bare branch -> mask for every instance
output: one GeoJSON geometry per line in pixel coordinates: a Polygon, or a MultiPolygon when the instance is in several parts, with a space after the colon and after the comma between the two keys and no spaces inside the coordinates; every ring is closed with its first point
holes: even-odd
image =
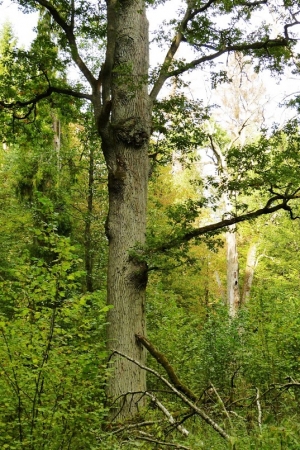
{"type": "Polygon", "coordinates": [[[173,443],[162,441],[160,441],[156,439],[155,438],[145,434],[142,432],[140,432],[141,436],[136,438],[138,439],[154,443],[157,445],[164,445],[170,447],[172,447],[179,450],[191,450],[190,447],[187,447],[180,444],[173,443]]]}
{"type": "Polygon", "coordinates": [[[222,407],[225,413],[226,417],[227,417],[231,428],[233,429],[233,428],[230,416],[224,404],[224,403],[215,387],[211,381],[210,384],[210,385],[214,392],[217,398],[219,403],[222,407]]]}
{"type": "Polygon", "coordinates": [[[182,393],[178,390],[166,379],[157,372],[149,367],[145,366],[139,362],[125,354],[115,350],[113,353],[125,358],[144,370],[154,375],[166,385],[170,388],[173,393],[174,393],[197,414],[218,433],[225,439],[230,442],[231,437],[210,417],[202,410],[197,406],[182,393]]]}
{"type": "Polygon", "coordinates": [[[152,394],[148,392],[145,393],[145,394],[150,397],[152,401],[164,414],[168,419],[170,423],[176,427],[183,435],[187,437],[189,435],[189,431],[185,428],[178,424],[176,424],[176,422],[172,415],[171,414],[163,404],[152,394]]]}
{"type": "Polygon", "coordinates": [[[262,428],[262,413],[260,399],[260,392],[258,388],[256,388],[256,401],[258,412],[258,424],[260,431],[262,428]]]}
{"type": "Polygon", "coordinates": [[[160,365],[164,368],[168,375],[170,380],[176,388],[185,394],[189,398],[194,401],[198,401],[198,397],[187,387],[180,381],[178,377],[173,368],[165,356],[157,349],[156,349],[154,345],[142,335],[135,335],[138,342],[142,344],[156,360],[160,365]]]}
{"type": "Polygon", "coordinates": [[[220,172],[221,171],[225,169],[226,169],[226,161],[224,157],[218,144],[213,140],[213,136],[210,134],[208,134],[208,136],[213,153],[217,160],[217,164],[220,172]]]}
{"type": "Polygon", "coordinates": [[[288,29],[296,25],[299,25],[300,23],[298,20],[295,20],[294,22],[290,24],[286,24],[284,27],[284,34],[286,39],[289,40],[293,38],[290,38],[288,33],[288,29]]]}
{"type": "Polygon", "coordinates": [[[300,387],[300,382],[297,381],[292,378],[292,377],[289,376],[285,378],[288,382],[286,384],[279,386],[280,391],[281,390],[285,389],[289,389],[291,387],[300,387]]]}

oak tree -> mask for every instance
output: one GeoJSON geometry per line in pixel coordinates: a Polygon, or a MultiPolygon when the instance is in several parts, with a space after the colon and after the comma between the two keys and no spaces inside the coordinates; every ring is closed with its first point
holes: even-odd
{"type": "MultiPolygon", "coordinates": [[[[157,34],[156,38],[167,48],[163,63],[149,74],[149,35],[146,7],[163,7],[172,13],[171,1],[109,0],[96,2],[89,0],[19,0],[15,2],[26,12],[34,11],[47,12],[51,18],[51,35],[45,44],[43,53],[36,51],[15,53],[20,65],[20,74],[11,78],[14,96],[7,96],[1,91],[1,110],[10,111],[15,120],[28,120],[34,117],[37,103],[58,95],[80,99],[92,105],[96,130],[100,137],[108,173],[109,210],[105,230],[109,247],[107,282],[108,304],[113,306],[108,315],[107,339],[109,349],[129,356],[141,365],[133,364],[115,353],[113,357],[113,375],[109,380],[107,393],[111,400],[121,398],[122,410],[119,417],[127,417],[135,413],[145,397],[139,394],[146,391],[146,375],[142,367],[146,357],[146,351],[137,337],[146,335],[145,308],[145,295],[147,282],[146,243],[147,186],[149,175],[148,147],[152,129],[152,111],[163,88],[167,81],[200,67],[210,67],[215,81],[223,73],[213,72],[214,61],[226,54],[237,51],[257,58],[259,65],[280,71],[290,57],[293,44],[292,27],[298,23],[290,2],[279,7],[274,0],[235,1],[203,0],[181,1],[177,11],[166,26],[166,34],[157,34]],[[265,22],[257,23],[251,19],[258,10],[263,15],[270,13],[278,17],[277,26],[281,27],[278,36],[272,37],[271,26],[265,22]],[[177,59],[176,55],[180,47],[192,49],[190,59],[177,59]],[[73,70],[78,69],[79,77],[78,82],[68,81],[66,68],[73,70]]],[[[194,229],[163,243],[154,251],[164,251],[207,233],[281,209],[290,209],[289,203],[298,193],[274,193],[264,206],[255,211],[247,211],[239,216],[233,215],[213,224],[194,229]]]]}

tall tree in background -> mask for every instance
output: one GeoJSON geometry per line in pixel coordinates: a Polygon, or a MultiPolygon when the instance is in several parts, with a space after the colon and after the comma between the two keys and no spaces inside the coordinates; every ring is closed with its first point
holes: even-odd
{"type": "MultiPolygon", "coordinates": [[[[36,103],[54,95],[70,96],[91,102],[94,112],[96,129],[101,137],[108,173],[109,209],[106,225],[106,233],[109,245],[108,280],[108,304],[113,306],[108,317],[108,348],[129,356],[140,363],[144,363],[146,351],[135,337],[146,333],[145,314],[145,293],[147,282],[147,266],[143,253],[145,245],[147,190],[149,171],[148,148],[151,131],[151,115],[152,109],[166,81],[198,67],[210,64],[224,54],[238,51],[258,56],[261,64],[280,70],[290,55],[290,28],[295,22],[291,6],[278,8],[273,1],[237,1],[223,2],[190,0],[181,4],[179,16],[169,22],[173,36],[162,65],[153,72],[150,83],[148,76],[149,57],[148,24],[146,16],[146,3],[157,4],[162,2],[146,2],[142,0],[108,0],[96,4],[83,0],[63,0],[59,2],[47,0],[19,0],[18,4],[26,11],[46,9],[51,16],[53,29],[52,48],[59,47],[59,54],[47,52],[45,56],[36,51],[20,53],[21,73],[12,83],[18,83],[14,97],[1,93],[0,106],[11,111],[14,116],[27,120],[34,114],[36,103]],[[262,9],[279,15],[278,23],[282,25],[282,35],[273,39],[269,37],[270,31],[269,26],[262,24],[255,26],[251,23],[252,13],[262,9]],[[51,62],[62,73],[65,67],[78,67],[81,77],[81,84],[67,83],[63,77],[53,77],[51,62]],[[189,61],[176,60],[175,55],[181,45],[189,45],[197,55],[189,61]],[[99,49],[96,60],[90,59],[89,50],[94,44],[99,49]],[[32,88],[34,73],[36,87],[32,88]]],[[[146,388],[145,372],[142,368],[119,356],[114,355],[114,375],[109,379],[108,394],[111,399],[130,393],[144,392],[146,388]]],[[[288,209],[288,202],[293,196],[287,195],[273,195],[263,208],[185,233],[175,239],[163,244],[159,250],[166,250],[207,232],[283,208],[288,209]]],[[[136,413],[138,396],[124,399],[121,418],[136,413]]]]}
{"type": "MultiPolygon", "coordinates": [[[[235,146],[242,152],[244,145],[252,140],[257,140],[264,123],[265,89],[257,74],[253,70],[251,62],[240,53],[234,53],[228,57],[227,77],[230,81],[227,85],[217,86],[216,93],[220,108],[216,113],[216,122],[220,121],[222,127],[226,129],[227,141],[222,136],[218,136],[218,128],[211,123],[207,125],[207,132],[210,147],[214,156],[216,167],[219,177],[227,180],[231,177],[227,166],[226,155],[231,148],[235,146]]],[[[234,317],[237,313],[240,306],[249,297],[254,271],[256,255],[256,243],[250,244],[247,260],[244,286],[240,292],[238,244],[237,226],[235,224],[228,227],[226,234],[227,268],[227,302],[230,316],[234,317]]],[[[223,194],[224,214],[229,217],[234,212],[236,203],[235,192],[225,190],[223,194]]]]}

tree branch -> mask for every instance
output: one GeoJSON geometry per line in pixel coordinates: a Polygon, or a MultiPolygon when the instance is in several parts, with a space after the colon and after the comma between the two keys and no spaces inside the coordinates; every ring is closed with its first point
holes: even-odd
{"type": "Polygon", "coordinates": [[[209,0],[208,2],[201,7],[196,9],[193,9],[195,10],[191,12],[190,16],[190,20],[194,18],[197,15],[201,13],[206,11],[216,0],[209,0]]]}
{"type": "Polygon", "coordinates": [[[79,53],[76,40],[74,33],[74,9],[72,6],[71,17],[71,25],[68,25],[66,21],[62,18],[57,9],[47,0],[36,0],[36,4],[37,3],[47,9],[55,21],[61,28],[64,32],[70,47],[71,53],[72,58],[75,63],[93,89],[97,85],[97,81],[82,59],[79,53]]]}
{"type": "MultiPolygon", "coordinates": [[[[218,51],[216,47],[214,53],[202,57],[194,60],[186,64],[182,67],[173,71],[169,71],[170,66],[179,47],[184,38],[184,32],[187,28],[189,22],[198,15],[206,11],[209,7],[215,3],[215,0],[210,0],[199,8],[193,9],[193,1],[187,1],[188,5],[184,16],[178,27],[178,31],[172,41],[169,49],[166,54],[157,79],[150,94],[150,97],[153,102],[156,99],[166,80],[171,77],[179,75],[205,62],[211,61],[224,54],[229,52],[236,51],[262,49],[266,49],[279,46],[286,46],[289,40],[287,29],[292,26],[296,23],[285,26],[284,30],[285,38],[273,39],[266,41],[249,44],[229,45],[218,51]]],[[[260,0],[252,2],[241,2],[238,6],[254,7],[267,4],[267,0],[260,0]]]]}
{"type": "Polygon", "coordinates": [[[164,355],[156,349],[154,345],[147,340],[144,336],[136,334],[135,336],[138,342],[142,344],[156,360],[165,370],[168,375],[170,380],[174,384],[175,388],[182,392],[189,398],[194,401],[198,401],[198,397],[187,387],[180,381],[172,366],[164,355]]]}
{"type": "Polygon", "coordinates": [[[203,63],[211,61],[226,53],[233,52],[239,52],[247,50],[256,50],[265,49],[266,51],[270,48],[274,48],[278,47],[287,46],[288,42],[287,38],[279,38],[277,39],[271,39],[267,41],[253,43],[249,44],[229,45],[209,55],[202,56],[202,57],[191,61],[183,66],[173,71],[165,73],[165,80],[173,76],[177,76],[190,70],[194,68],[203,63]]]}
{"type": "Polygon", "coordinates": [[[174,387],[171,383],[157,372],[149,367],[145,366],[139,362],[125,354],[115,350],[113,353],[125,358],[133,363],[142,369],[154,375],[166,385],[175,394],[197,414],[218,433],[225,439],[228,441],[231,441],[231,437],[212,419],[202,410],[197,406],[181,392],[174,387]]]}
{"type": "Polygon", "coordinates": [[[115,20],[115,3],[110,0],[106,0],[107,6],[107,39],[106,54],[104,63],[101,68],[99,79],[101,80],[102,84],[102,101],[103,105],[110,101],[111,91],[110,93],[111,85],[111,76],[113,67],[115,48],[116,41],[115,20]]]}
{"type": "Polygon", "coordinates": [[[260,399],[260,392],[258,388],[256,386],[256,401],[258,412],[258,425],[261,432],[262,429],[262,413],[260,399]]]}
{"type": "Polygon", "coordinates": [[[71,96],[77,98],[82,99],[93,100],[91,95],[74,91],[71,89],[60,88],[52,86],[49,86],[46,91],[33,97],[32,99],[24,101],[18,100],[14,102],[8,103],[0,100],[0,107],[7,109],[12,109],[30,106],[34,105],[45,98],[50,97],[53,93],[57,93],[71,96]]]}
{"type": "Polygon", "coordinates": [[[210,385],[214,392],[220,405],[221,405],[228,420],[230,425],[231,429],[233,429],[233,427],[231,419],[229,414],[226,408],[224,403],[215,387],[211,381],[210,384],[210,385]]]}
{"type": "MultiPolygon", "coordinates": [[[[183,39],[183,33],[185,30],[189,21],[192,19],[193,15],[192,7],[188,6],[184,16],[179,26],[178,32],[176,34],[173,39],[170,47],[166,55],[158,76],[158,78],[154,85],[150,94],[151,101],[154,101],[157,97],[160,91],[168,77],[168,69],[183,39]]],[[[210,0],[206,5],[206,9],[216,0],[210,0]]]]}
{"type": "Polygon", "coordinates": [[[286,376],[287,383],[286,383],[283,385],[279,386],[280,391],[281,390],[285,389],[289,389],[291,387],[300,387],[300,382],[297,382],[299,381],[293,379],[292,377],[288,376],[287,378],[286,376]]]}
{"type": "Polygon", "coordinates": [[[246,2],[240,2],[239,5],[249,7],[254,7],[262,5],[266,5],[268,2],[268,0],[260,0],[262,1],[246,2]]]}
{"type": "Polygon", "coordinates": [[[189,435],[189,431],[181,425],[176,423],[176,422],[172,415],[171,414],[163,404],[152,394],[148,392],[145,393],[145,395],[150,397],[152,401],[163,413],[168,419],[172,426],[173,425],[174,425],[176,429],[182,433],[183,435],[187,437],[189,435]]]}
{"type": "Polygon", "coordinates": [[[294,199],[298,199],[300,198],[299,194],[295,196],[289,196],[284,199],[278,196],[271,198],[264,207],[255,211],[247,213],[243,215],[237,217],[233,217],[229,219],[225,219],[221,221],[195,229],[184,234],[152,250],[152,252],[162,252],[173,248],[183,243],[188,242],[193,239],[197,237],[201,236],[207,233],[214,232],[235,224],[246,221],[254,219],[262,215],[271,214],[277,211],[282,209],[288,211],[292,216],[292,211],[291,207],[286,203],[290,200],[294,199]],[[271,206],[274,202],[282,199],[282,202],[276,205],[271,206]]]}
{"type": "Polygon", "coordinates": [[[142,440],[149,442],[155,443],[157,445],[164,445],[170,447],[172,447],[179,450],[191,450],[190,447],[182,446],[184,445],[174,443],[166,442],[158,440],[153,437],[147,435],[142,432],[140,432],[141,436],[136,438],[142,440]]]}

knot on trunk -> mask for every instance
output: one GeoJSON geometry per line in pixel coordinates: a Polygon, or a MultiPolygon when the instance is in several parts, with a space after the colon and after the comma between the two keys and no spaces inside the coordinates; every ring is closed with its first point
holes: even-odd
{"type": "Polygon", "coordinates": [[[139,261],[141,262],[134,261],[135,265],[134,269],[131,273],[129,277],[131,283],[133,283],[136,289],[140,290],[144,290],[146,288],[148,280],[148,267],[146,262],[139,261]]]}
{"type": "Polygon", "coordinates": [[[146,143],[148,142],[150,136],[148,131],[144,125],[139,118],[135,117],[131,117],[123,121],[116,123],[112,125],[116,139],[123,142],[124,144],[138,148],[142,147],[146,143]]]}

